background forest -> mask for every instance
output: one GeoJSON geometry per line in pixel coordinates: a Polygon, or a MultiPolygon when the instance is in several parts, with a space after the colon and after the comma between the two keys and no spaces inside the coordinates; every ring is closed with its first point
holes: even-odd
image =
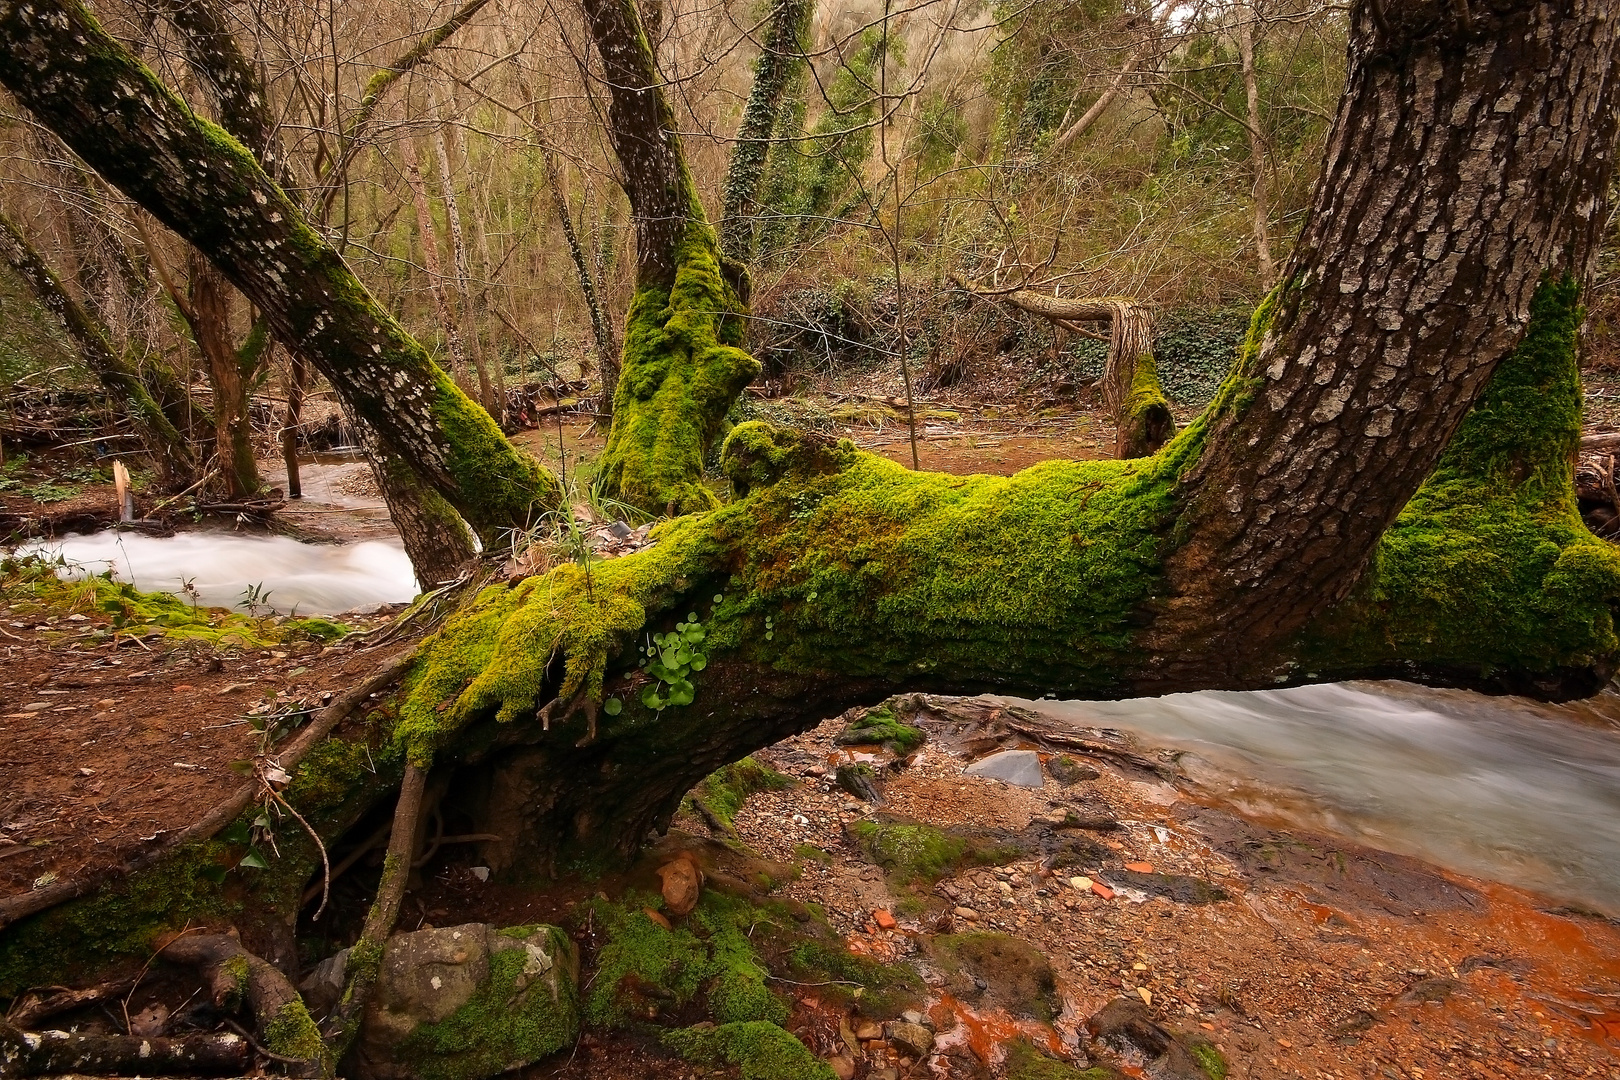
{"type": "MultiPolygon", "coordinates": [[[[1025,287],[1063,297],[1129,295],[1157,308],[1160,371],[1177,404],[1201,405],[1291,240],[1308,197],[1342,79],[1347,16],[1333,5],[933,0],[902,6],[681,2],[645,8],[693,173],[710,216],[753,251],[749,345],[772,387],[906,359],[921,392],[948,386],[1006,353],[1060,394],[1101,371],[1105,342],[1014,313],[964,290],[1025,287]],[[771,131],[738,133],[765,35],[790,22],[806,62],[788,63],[771,131]],[[751,163],[755,180],[724,206],[725,177],[751,163]]],[[[539,382],[601,410],[600,373],[617,369],[618,336],[634,284],[634,234],[605,127],[606,100],[577,11],[496,0],[462,6],[240,5],[228,9],[229,31],[257,68],[272,100],[278,173],[376,295],[494,415],[526,400],[505,390],[539,382]]],[[[287,401],[320,391],[253,327],[254,313],[159,224],[105,185],[43,128],[10,104],[0,107],[0,209],[149,385],[209,386],[223,468],[215,481],[232,496],[257,490],[249,427],[268,437],[283,426],[287,401]]],[[[39,296],[10,272],[0,273],[0,381],[25,391],[93,384],[76,349],[39,309],[39,296]]],[[[215,107],[172,30],[149,6],[102,5],[99,17],[200,110],[215,107]]]]}

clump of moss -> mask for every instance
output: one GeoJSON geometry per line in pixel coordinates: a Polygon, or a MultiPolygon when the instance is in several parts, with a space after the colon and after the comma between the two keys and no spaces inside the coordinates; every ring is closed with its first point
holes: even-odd
{"type": "Polygon", "coordinates": [[[750,757],[723,767],[704,779],[692,793],[692,797],[703,805],[706,810],[729,829],[734,825],[735,815],[753,794],[790,788],[796,783],[792,778],[750,757]]]}
{"type": "Polygon", "coordinates": [[[818,1059],[795,1037],[776,1024],[762,1021],[723,1024],[717,1027],[677,1029],[664,1033],[663,1042],[693,1063],[710,1068],[738,1067],[741,1080],[837,1080],[829,1064],[818,1059]]]}
{"type": "Polygon", "coordinates": [[[1101,1065],[1083,1070],[1044,1054],[1025,1040],[1018,1040],[1009,1044],[1006,1066],[1006,1080],[1115,1080],[1121,1075],[1114,1070],[1101,1065]]]}
{"type": "Polygon", "coordinates": [[[891,706],[886,704],[870,710],[852,722],[835,738],[839,745],[876,744],[897,755],[908,754],[926,741],[926,735],[921,729],[902,723],[896,716],[891,706]]]}
{"type": "Polygon", "coordinates": [[[1219,1049],[1208,1038],[1190,1037],[1182,1040],[1188,1051],[1204,1072],[1213,1080],[1225,1080],[1228,1073],[1228,1064],[1219,1049]]]}
{"type": "Polygon", "coordinates": [[[869,859],[885,870],[896,883],[913,888],[931,883],[964,866],[1002,864],[1018,857],[1020,849],[972,834],[945,830],[930,825],[880,816],[857,821],[847,827],[851,836],[869,859]]]}
{"type": "Polygon", "coordinates": [[[930,950],[936,960],[957,976],[964,974],[971,978],[952,977],[950,984],[959,996],[975,997],[981,985],[992,999],[1015,1014],[1028,1016],[1041,1021],[1050,1021],[1061,1008],[1054,970],[1044,954],[1026,941],[1009,935],[985,931],[977,931],[961,934],[940,936],[930,941],[930,950]]]}
{"type": "Polygon", "coordinates": [[[335,1064],[318,1028],[301,1000],[296,999],[283,1005],[267,1025],[264,1031],[266,1046],[272,1053],[301,1061],[318,1062],[322,1078],[335,1076],[335,1064]]]}
{"type": "Polygon", "coordinates": [[[642,283],[634,295],[627,319],[620,378],[614,397],[614,421],[600,461],[599,491],[653,514],[694,512],[714,508],[718,500],[701,482],[704,453],[719,435],[731,402],[760,371],[760,364],[741,348],[741,320],[730,317],[741,308],[736,295],[721,273],[716,236],[693,197],[689,219],[675,253],[673,283],[642,283]]]}
{"type": "Polygon", "coordinates": [[[766,984],[768,973],[748,934],[760,921],[774,921],[772,916],[741,900],[710,891],[706,892],[685,925],[668,930],[650,917],[632,895],[622,906],[599,900],[591,910],[608,938],[599,955],[585,1011],[590,1022],[602,1026],[653,1018],[663,1010],[679,1010],[706,990],[708,1009],[717,1021],[785,1020],[786,1005],[766,984]]]}
{"type": "Polygon", "coordinates": [[[537,970],[526,948],[505,948],[490,954],[488,979],[467,1002],[442,1021],[421,1025],[407,1037],[401,1057],[413,1063],[413,1071],[424,1080],[481,1080],[544,1057],[572,1043],[577,1035],[580,1013],[575,979],[560,975],[561,969],[572,968],[573,942],[555,928],[525,928],[503,930],[503,936],[517,939],[542,930],[548,935],[543,948],[554,961],[547,973],[537,970]]]}
{"type": "Polygon", "coordinates": [[[827,984],[818,988],[818,993],[832,1004],[847,1005],[858,1000],[862,1014],[877,1019],[892,1019],[909,1009],[920,1008],[926,996],[926,987],[920,975],[908,964],[887,964],[849,952],[837,938],[810,938],[793,945],[786,957],[789,973],[796,982],[827,984]]]}

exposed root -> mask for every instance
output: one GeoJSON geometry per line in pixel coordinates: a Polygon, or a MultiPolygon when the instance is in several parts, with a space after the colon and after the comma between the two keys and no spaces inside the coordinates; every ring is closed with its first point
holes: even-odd
{"type": "Polygon", "coordinates": [[[38,1032],[24,1031],[0,1020],[0,1073],[7,1077],[56,1076],[79,1073],[106,1075],[203,1074],[233,1073],[241,1076],[248,1064],[249,1042],[234,1033],[196,1035],[179,1038],[148,1038],[132,1036],[75,1033],[53,1030],[38,1032]]]}
{"type": "Polygon", "coordinates": [[[562,724],[576,715],[581,715],[587,720],[587,733],[575,745],[580,748],[589,745],[597,739],[597,720],[600,704],[586,689],[566,700],[558,697],[547,703],[538,713],[544,731],[549,731],[553,719],[562,724]]]}

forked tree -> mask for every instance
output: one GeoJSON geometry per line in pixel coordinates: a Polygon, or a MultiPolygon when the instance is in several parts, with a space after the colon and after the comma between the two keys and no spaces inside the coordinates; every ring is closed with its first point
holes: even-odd
{"type": "MultiPolygon", "coordinates": [[[[429,774],[474,770],[497,866],[558,867],[574,853],[630,855],[705,773],[847,707],[906,689],[1109,697],[1389,675],[1564,698],[1596,691],[1615,669],[1620,554],[1585,530],[1570,483],[1581,405],[1576,359],[1581,294],[1603,226],[1620,103],[1610,0],[1366,0],[1353,10],[1348,79],[1308,218],[1225,383],[1205,413],[1151,458],[1042,464],[1008,478],[918,474],[844,444],[754,422],[735,428],[722,449],[735,500],[661,524],[648,551],[486,590],[422,646],[409,667],[383,773],[329,766],[312,819],[334,834],[405,778],[390,859],[408,867],[417,801],[429,774]],[[646,655],[651,635],[679,628],[707,665],[646,655]]],[[[336,288],[325,250],[245,156],[205,125],[176,125],[167,96],[70,2],[14,0],[0,8],[0,76],[42,121],[60,132],[128,194],[173,223],[188,210],[166,163],[182,161],[224,209],[189,234],[276,319],[300,321],[311,351],[366,399],[401,378],[413,406],[375,422],[420,424],[410,438],[454,448],[472,426],[435,427],[412,374],[369,359],[368,299],[336,288]]],[[[636,205],[643,285],[631,315],[615,427],[622,482],[655,484],[665,424],[701,431],[710,408],[739,390],[752,361],[728,342],[725,287],[629,0],[583,0],[613,92],[614,139],[626,173],[648,180],[636,205]]],[[[403,875],[385,875],[367,940],[387,936],[403,875]]],[[[50,911],[10,933],[16,949],[62,930],[50,911]]],[[[306,879],[294,876],[268,903],[295,903],[306,879]]],[[[679,487],[676,507],[711,507],[711,498],[679,487]]],[[[0,918],[35,909],[0,901],[0,918]]]]}

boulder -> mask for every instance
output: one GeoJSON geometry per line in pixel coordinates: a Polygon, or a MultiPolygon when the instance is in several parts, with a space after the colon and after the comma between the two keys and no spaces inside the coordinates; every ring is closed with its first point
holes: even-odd
{"type": "Polygon", "coordinates": [[[536,1061],[573,1042],[579,1026],[577,952],[571,939],[556,927],[534,926],[500,930],[480,922],[397,935],[387,943],[372,999],[364,1015],[358,1048],[358,1076],[366,1080],[480,1080],[536,1061]]]}
{"type": "Polygon", "coordinates": [[[1038,753],[1033,751],[1013,750],[994,754],[975,762],[963,770],[965,774],[998,780],[1012,785],[1038,789],[1044,786],[1045,779],[1038,753]]]}

